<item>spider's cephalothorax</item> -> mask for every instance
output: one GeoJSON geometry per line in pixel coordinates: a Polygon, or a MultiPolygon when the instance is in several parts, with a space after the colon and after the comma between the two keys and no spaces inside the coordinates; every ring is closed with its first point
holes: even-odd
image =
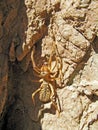
{"type": "Polygon", "coordinates": [[[32,65],[33,63],[33,68],[35,71],[36,73],[37,71],[38,77],[40,77],[41,78],[39,82],[41,82],[41,86],[34,92],[32,94],[32,98],[34,103],[34,96],[38,93],[39,93],[39,97],[40,101],[44,103],[51,102],[55,108],[58,112],[59,114],[60,112],[60,111],[55,101],[55,100],[57,96],[56,89],[56,84],[55,86],[56,78],[57,80],[61,67],[60,69],[60,65],[57,64],[60,64],[58,59],[56,56],[55,60],[56,58],[55,64],[56,65],[52,66],[52,62],[54,62],[52,60],[53,54],[50,55],[48,62],[45,62],[42,66],[41,68],[38,68],[35,63],[34,56],[34,50],[33,50],[31,55],[32,65]]]}
{"type": "Polygon", "coordinates": [[[48,65],[46,61],[42,66],[40,70],[40,73],[41,77],[46,78],[51,78],[49,77],[51,72],[50,71],[50,67],[49,69],[48,65]]]}

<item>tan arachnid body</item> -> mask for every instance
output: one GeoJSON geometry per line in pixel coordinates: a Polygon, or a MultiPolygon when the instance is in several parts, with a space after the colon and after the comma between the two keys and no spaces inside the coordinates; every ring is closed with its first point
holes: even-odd
{"type": "Polygon", "coordinates": [[[53,54],[50,55],[49,60],[49,61],[44,63],[41,68],[38,68],[35,63],[34,56],[34,54],[35,48],[34,48],[31,55],[32,65],[33,63],[33,68],[35,71],[36,72],[37,72],[39,77],[41,78],[39,82],[41,82],[41,86],[34,92],[32,94],[32,99],[35,104],[34,100],[34,96],[38,93],[39,93],[39,97],[40,101],[44,103],[51,102],[53,106],[54,106],[58,113],[59,115],[60,111],[55,101],[55,100],[57,97],[55,82],[58,77],[59,73],[59,70],[62,68],[58,68],[58,61],[59,61],[57,57],[56,58],[56,62],[53,68],[51,67],[52,65],[51,66],[52,62],[52,58],[53,54]],[[54,72],[53,69],[55,69],[55,67],[57,67],[57,71],[54,72]]]}
{"type": "Polygon", "coordinates": [[[51,98],[51,89],[48,83],[44,81],[43,81],[40,87],[39,97],[40,101],[45,102],[43,103],[47,103],[51,101],[50,96],[51,98]]]}

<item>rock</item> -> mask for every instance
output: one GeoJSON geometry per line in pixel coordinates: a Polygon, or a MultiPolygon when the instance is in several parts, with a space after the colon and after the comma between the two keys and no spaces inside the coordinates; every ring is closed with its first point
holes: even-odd
{"type": "Polygon", "coordinates": [[[2,54],[0,54],[0,62],[1,60],[0,65],[0,76],[1,74],[0,79],[0,117],[2,117],[3,119],[4,109],[6,104],[8,93],[7,87],[8,81],[8,57],[6,55],[2,54]]]}
{"type": "Polygon", "coordinates": [[[23,1],[7,0],[5,1],[0,1],[0,129],[19,130],[23,129],[24,130],[53,130],[51,129],[58,130],[88,130],[98,130],[98,113],[97,111],[98,107],[98,58],[97,52],[98,32],[98,1],[96,0],[91,1],[91,0],[50,0],[52,1],[46,0],[27,0],[23,1]],[[57,112],[50,102],[45,104],[40,101],[39,96],[39,92],[35,97],[35,105],[33,104],[32,97],[32,93],[38,89],[42,84],[38,82],[41,78],[45,80],[45,77],[42,76],[41,68],[45,62],[49,63],[48,68],[53,73],[49,73],[50,77],[47,78],[52,78],[56,76],[51,84],[49,79],[46,80],[47,84],[52,86],[52,92],[55,88],[55,93],[53,96],[53,101],[55,101],[57,105],[60,110],[60,115],[58,118],[57,112]],[[31,60],[31,54],[35,47],[34,58],[39,71],[35,73],[31,60]],[[42,109],[42,112],[38,120],[38,117],[42,109]],[[54,98],[56,95],[58,98],[54,98]]]}

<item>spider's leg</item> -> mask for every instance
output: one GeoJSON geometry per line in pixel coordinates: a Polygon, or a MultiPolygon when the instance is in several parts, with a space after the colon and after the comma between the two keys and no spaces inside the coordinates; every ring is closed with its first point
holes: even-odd
{"type": "Polygon", "coordinates": [[[56,52],[56,45],[54,45],[54,42],[51,49],[51,52],[48,63],[50,69],[51,71],[51,65],[53,56],[56,52]]]}
{"type": "Polygon", "coordinates": [[[64,76],[64,74],[62,72],[63,65],[62,61],[62,57],[61,59],[58,49],[57,44],[58,43],[54,44],[56,52],[56,60],[58,65],[57,68],[59,71],[60,76],[60,80],[62,80],[64,76]]]}
{"type": "Polygon", "coordinates": [[[35,49],[34,51],[35,48],[34,48],[31,53],[31,59],[34,71],[35,70],[39,75],[41,71],[37,66],[34,59],[34,53],[35,49]]]}
{"type": "MultiPolygon", "coordinates": [[[[56,61],[54,67],[52,68],[52,72],[55,68],[56,66],[56,71],[51,74],[51,79],[55,79],[54,80],[58,79],[58,75],[61,75],[59,76],[64,75],[62,73],[62,64],[59,60],[61,59],[58,57],[56,57],[56,61]]],[[[62,78],[64,76],[60,77],[62,78]]]]}
{"type": "Polygon", "coordinates": [[[62,62],[61,58],[59,56],[58,59],[57,59],[59,63],[58,67],[57,65],[59,71],[60,79],[63,79],[63,75],[64,76],[62,72],[62,70],[63,66],[61,65],[63,65],[62,62]]]}
{"type": "Polygon", "coordinates": [[[42,89],[40,88],[38,89],[34,92],[32,94],[32,99],[35,106],[35,103],[34,96],[42,89]]]}
{"type": "Polygon", "coordinates": [[[50,70],[53,71],[54,70],[58,63],[57,61],[57,57],[56,60],[52,69],[50,70]]]}
{"type": "MultiPolygon", "coordinates": [[[[52,69],[51,67],[51,71],[53,71],[57,65],[57,70],[58,68],[58,64],[60,61],[59,53],[57,47],[57,46],[53,41],[53,47],[52,45],[53,50],[52,48],[52,54],[54,51],[55,55],[55,63],[53,67],[52,69]]],[[[52,58],[51,61],[52,63],[52,58]]]]}
{"type": "Polygon", "coordinates": [[[52,104],[55,108],[57,110],[57,114],[58,118],[60,115],[60,111],[56,103],[57,102],[55,102],[52,100],[51,99],[52,104]]]}
{"type": "Polygon", "coordinates": [[[57,95],[56,96],[55,86],[54,86],[50,84],[49,84],[51,91],[51,95],[50,99],[51,101],[53,106],[54,106],[57,111],[58,116],[59,118],[60,112],[60,111],[55,101],[55,99],[57,95]]]}
{"type": "Polygon", "coordinates": [[[42,105],[41,108],[38,113],[38,121],[40,119],[42,115],[44,110],[45,110],[44,105],[42,105]]]}
{"type": "Polygon", "coordinates": [[[49,58],[48,65],[48,66],[51,71],[51,67],[52,59],[53,54],[51,53],[49,58]]]}

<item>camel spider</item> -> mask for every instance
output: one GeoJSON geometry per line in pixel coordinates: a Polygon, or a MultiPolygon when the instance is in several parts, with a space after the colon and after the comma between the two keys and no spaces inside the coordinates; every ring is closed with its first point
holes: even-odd
{"type": "Polygon", "coordinates": [[[38,68],[36,64],[34,58],[34,54],[35,50],[34,48],[31,54],[31,59],[34,71],[37,72],[38,76],[38,77],[42,78],[38,81],[42,84],[41,85],[36,91],[32,93],[32,97],[33,103],[35,103],[34,98],[34,97],[38,92],[39,94],[39,98],[41,102],[46,103],[51,102],[53,106],[54,106],[58,113],[59,116],[60,111],[59,107],[57,105],[56,100],[57,96],[56,89],[57,89],[56,84],[56,79],[58,79],[58,76],[61,71],[61,65],[59,57],[55,57],[56,61],[54,67],[52,67],[52,62],[53,54],[53,50],[52,53],[50,55],[48,62],[45,62],[42,66],[41,68],[38,68]],[[56,67],[56,71],[55,72],[53,71],[56,67]]]}

